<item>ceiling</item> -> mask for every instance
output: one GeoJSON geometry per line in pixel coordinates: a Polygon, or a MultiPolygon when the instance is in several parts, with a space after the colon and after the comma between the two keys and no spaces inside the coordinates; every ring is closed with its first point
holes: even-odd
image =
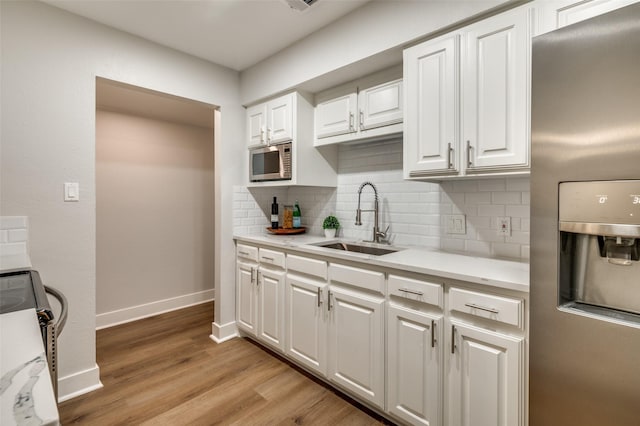
{"type": "Polygon", "coordinates": [[[230,68],[239,71],[246,69],[356,9],[371,0],[318,0],[307,9],[301,12],[290,8],[284,0],[85,0],[41,0],[49,4],[120,30],[230,68]]]}

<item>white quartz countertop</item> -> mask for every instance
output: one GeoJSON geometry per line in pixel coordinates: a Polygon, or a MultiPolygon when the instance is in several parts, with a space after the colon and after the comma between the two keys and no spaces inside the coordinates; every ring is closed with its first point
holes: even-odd
{"type": "Polygon", "coordinates": [[[13,272],[17,271],[28,270],[32,267],[29,255],[26,253],[22,253],[20,254],[12,254],[10,255],[0,254],[0,272],[13,272]]]}
{"type": "MultiPolygon", "coordinates": [[[[445,252],[427,248],[413,247],[403,247],[397,252],[378,256],[344,251],[321,247],[313,244],[332,241],[320,236],[306,235],[289,235],[285,236],[265,234],[236,236],[236,241],[256,244],[285,249],[298,252],[324,256],[331,259],[354,262],[379,266],[387,268],[424,274],[523,292],[529,292],[529,266],[528,262],[486,258],[456,253],[445,252]]],[[[350,242],[347,238],[339,241],[350,242]]]]}
{"type": "Polygon", "coordinates": [[[39,326],[35,309],[32,308],[0,315],[0,394],[0,425],[4,426],[19,425],[59,425],[59,417],[39,326]]]}

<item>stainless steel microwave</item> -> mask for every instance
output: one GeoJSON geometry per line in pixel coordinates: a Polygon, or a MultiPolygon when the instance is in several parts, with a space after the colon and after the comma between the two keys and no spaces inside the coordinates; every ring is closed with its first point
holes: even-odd
{"type": "Polygon", "coordinates": [[[251,182],[282,180],[292,180],[292,160],[291,156],[292,144],[290,142],[282,144],[255,148],[250,149],[249,168],[251,182]]]}

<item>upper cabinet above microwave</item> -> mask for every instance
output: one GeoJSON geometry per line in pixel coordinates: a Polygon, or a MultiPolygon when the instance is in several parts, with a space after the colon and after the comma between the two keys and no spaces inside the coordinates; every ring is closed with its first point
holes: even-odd
{"type": "Polygon", "coordinates": [[[315,122],[315,145],[319,146],[347,142],[382,139],[401,135],[402,131],[403,111],[403,101],[402,70],[400,66],[390,69],[332,89],[316,95],[315,122]]]}
{"type": "Polygon", "coordinates": [[[294,92],[271,100],[267,102],[255,105],[247,108],[247,129],[248,143],[249,147],[264,146],[272,144],[287,142],[293,140],[293,128],[295,96],[294,92]]]}
{"type": "Polygon", "coordinates": [[[252,187],[271,186],[316,186],[335,187],[337,183],[337,147],[324,147],[320,149],[315,148],[313,144],[313,130],[314,108],[308,97],[298,92],[293,92],[259,104],[253,105],[246,109],[248,148],[246,158],[248,163],[251,158],[251,154],[256,148],[282,144],[290,142],[291,179],[254,182],[250,182],[249,171],[247,175],[247,184],[252,187]]]}

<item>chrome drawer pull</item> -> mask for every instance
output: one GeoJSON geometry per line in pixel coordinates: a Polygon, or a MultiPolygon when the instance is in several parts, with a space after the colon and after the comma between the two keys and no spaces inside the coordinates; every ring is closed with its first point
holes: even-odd
{"type": "Polygon", "coordinates": [[[424,294],[423,292],[409,289],[403,288],[399,288],[398,290],[402,292],[408,293],[420,296],[423,296],[424,294]]]}
{"type": "Polygon", "coordinates": [[[263,260],[265,260],[273,262],[274,260],[274,258],[264,256],[260,259],[263,260]]]}
{"type": "Polygon", "coordinates": [[[492,308],[482,306],[471,303],[465,303],[465,307],[466,306],[470,308],[477,309],[496,314],[500,313],[499,312],[499,310],[492,308]]]}
{"type": "Polygon", "coordinates": [[[435,346],[436,341],[435,332],[435,326],[436,328],[435,320],[431,320],[431,347],[434,348],[435,346]]]}
{"type": "Polygon", "coordinates": [[[247,252],[241,251],[237,252],[241,255],[245,256],[249,256],[249,253],[247,252]]]}

